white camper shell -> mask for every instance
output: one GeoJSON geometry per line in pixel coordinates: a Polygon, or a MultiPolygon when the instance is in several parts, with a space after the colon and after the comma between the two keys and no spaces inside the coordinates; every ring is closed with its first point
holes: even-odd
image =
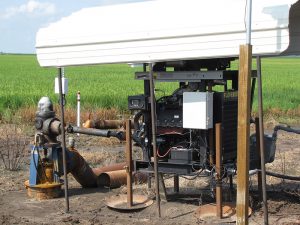
{"type": "MultiPolygon", "coordinates": [[[[79,65],[115,63],[136,63],[166,61],[228,57],[237,57],[239,53],[239,45],[244,44],[246,39],[246,26],[245,18],[246,0],[212,0],[208,1],[190,0],[158,0],[144,2],[87,8],[83,9],[48,26],[39,30],[36,39],[36,50],[38,61],[42,67],[61,67],[79,65]]],[[[267,56],[290,55],[300,54],[300,1],[294,0],[254,0],[252,12],[252,35],[253,55],[267,56]]]]}

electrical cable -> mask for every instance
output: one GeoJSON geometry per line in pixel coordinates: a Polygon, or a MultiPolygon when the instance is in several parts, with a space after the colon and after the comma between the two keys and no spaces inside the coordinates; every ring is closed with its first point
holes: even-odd
{"type": "Polygon", "coordinates": [[[204,170],[203,168],[202,170],[192,177],[191,178],[186,176],[179,176],[181,177],[188,180],[194,180],[198,177],[200,177],[200,175],[204,170]]]}
{"type": "Polygon", "coordinates": [[[157,148],[157,155],[161,158],[163,158],[167,156],[172,149],[177,148],[184,148],[182,146],[170,147],[164,155],[160,155],[159,150],[159,145],[157,148]]]}

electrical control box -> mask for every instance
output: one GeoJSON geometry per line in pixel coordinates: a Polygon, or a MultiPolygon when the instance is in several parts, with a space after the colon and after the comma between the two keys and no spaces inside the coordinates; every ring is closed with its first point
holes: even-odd
{"type": "Polygon", "coordinates": [[[198,129],[208,129],[213,128],[213,93],[211,92],[184,92],[183,95],[183,128],[198,129]]]}
{"type": "Polygon", "coordinates": [[[133,96],[128,96],[128,109],[131,110],[146,110],[148,109],[147,105],[148,107],[147,97],[144,95],[137,95],[133,96]]]}
{"type": "MultiPolygon", "coordinates": [[[[62,79],[62,94],[67,94],[68,92],[68,79],[64,77],[62,79]]],[[[55,94],[59,94],[59,81],[57,77],[55,79],[55,94]]]]}

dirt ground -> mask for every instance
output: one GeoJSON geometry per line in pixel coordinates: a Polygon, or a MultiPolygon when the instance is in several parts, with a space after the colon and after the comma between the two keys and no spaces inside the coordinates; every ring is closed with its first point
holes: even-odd
{"type": "MultiPolygon", "coordinates": [[[[174,194],[172,186],[172,179],[166,179],[168,201],[162,201],[161,206],[162,218],[157,217],[157,206],[155,201],[151,206],[143,210],[131,212],[121,212],[110,209],[105,205],[105,198],[119,194],[126,193],[126,186],[116,189],[101,188],[83,189],[69,174],[70,213],[64,213],[65,201],[63,197],[51,200],[38,201],[27,197],[24,182],[29,176],[29,157],[18,171],[9,171],[4,169],[2,164],[0,171],[0,224],[128,224],[166,224],[228,224],[227,220],[220,221],[213,218],[202,220],[198,219],[194,213],[199,206],[214,202],[207,178],[197,178],[194,182],[180,177],[180,194],[174,194]]],[[[268,176],[267,180],[269,219],[269,224],[300,224],[300,182],[284,180],[268,176]]],[[[284,132],[279,132],[275,162],[267,165],[267,170],[294,176],[300,176],[300,140],[299,135],[291,134],[284,132]]],[[[77,148],[91,165],[93,167],[101,166],[124,160],[124,147],[108,143],[105,147],[99,147],[99,139],[81,136],[76,138],[78,142],[77,148]]],[[[249,219],[250,224],[263,224],[263,211],[258,199],[256,176],[252,176],[250,182],[250,202],[253,212],[249,219]]],[[[153,190],[148,190],[145,184],[134,185],[134,193],[149,195],[150,198],[154,196],[153,190]]]]}

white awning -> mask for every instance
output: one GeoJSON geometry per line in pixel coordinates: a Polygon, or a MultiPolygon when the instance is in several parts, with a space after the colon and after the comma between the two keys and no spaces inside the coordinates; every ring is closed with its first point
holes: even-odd
{"type": "MultiPolygon", "coordinates": [[[[245,14],[246,0],[211,0],[207,1],[201,0],[158,0],[144,2],[107,6],[88,8],[83,9],[48,26],[39,30],[36,39],[36,50],[38,61],[42,67],[61,67],[73,65],[80,65],[114,63],[136,63],[179,60],[186,59],[216,58],[223,57],[237,57],[239,53],[239,45],[244,44],[246,39],[245,14]]],[[[252,35],[253,54],[263,56],[300,54],[300,1],[294,0],[253,0],[252,19],[252,35]]]]}

